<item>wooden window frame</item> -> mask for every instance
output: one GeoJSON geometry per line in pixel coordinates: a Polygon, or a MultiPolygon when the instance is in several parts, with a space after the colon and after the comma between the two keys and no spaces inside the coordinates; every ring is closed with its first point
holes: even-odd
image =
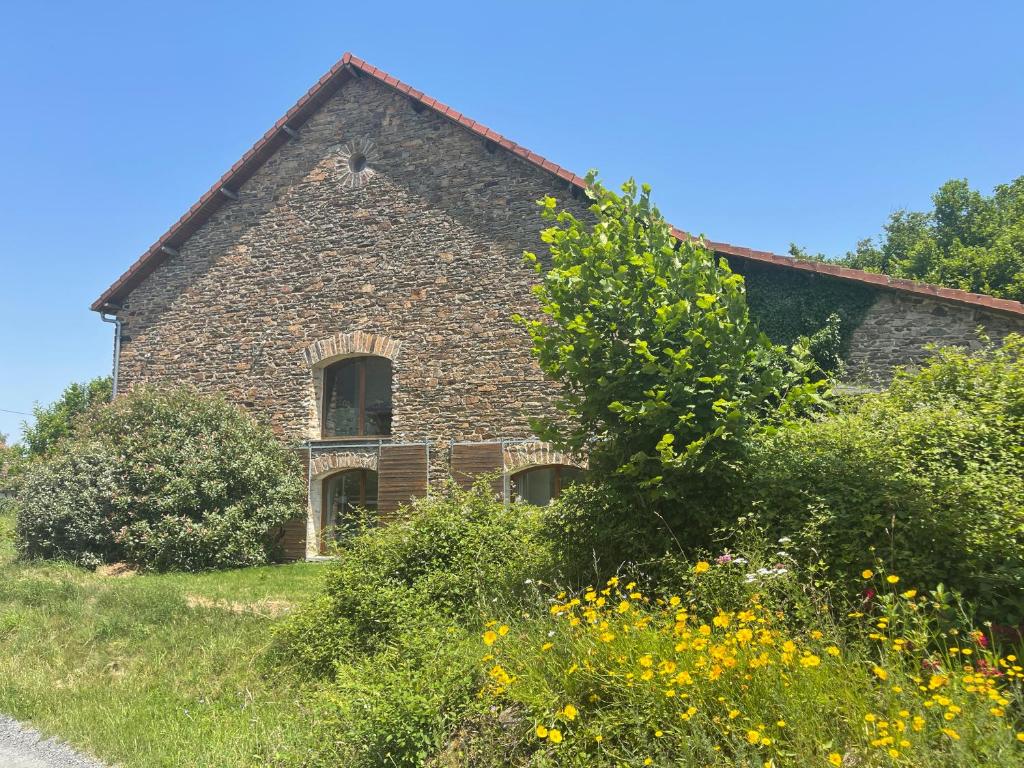
{"type": "Polygon", "coordinates": [[[367,360],[374,359],[386,360],[391,367],[391,394],[393,399],[393,380],[394,372],[393,363],[389,358],[370,355],[362,355],[336,361],[324,367],[323,372],[323,390],[321,400],[321,439],[336,439],[341,440],[371,437],[378,439],[387,439],[391,437],[390,430],[388,434],[381,434],[367,435],[365,430],[366,412],[366,366],[367,360]],[[327,403],[330,391],[328,384],[328,370],[336,366],[340,366],[347,363],[356,365],[358,373],[357,386],[357,433],[348,435],[328,435],[326,427],[328,414],[327,403]]]}
{"type": "MultiPolygon", "coordinates": [[[[532,466],[519,470],[510,476],[510,482],[515,483],[518,478],[530,472],[543,469],[552,469],[554,477],[552,500],[558,499],[562,491],[562,472],[564,467],[577,472],[582,472],[581,468],[566,464],[542,464],[532,466]]],[[[521,500],[521,496],[517,491],[516,497],[521,500]]]]}

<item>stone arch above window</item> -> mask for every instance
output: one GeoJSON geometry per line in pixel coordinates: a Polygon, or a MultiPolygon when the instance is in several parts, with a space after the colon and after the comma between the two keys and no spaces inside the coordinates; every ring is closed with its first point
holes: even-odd
{"type": "Polygon", "coordinates": [[[586,469],[588,463],[584,460],[552,449],[548,443],[534,442],[514,444],[506,444],[504,451],[504,468],[506,473],[511,475],[533,467],[552,465],[558,465],[586,469]]]}
{"type": "Polygon", "coordinates": [[[311,473],[314,480],[321,480],[332,474],[352,469],[367,469],[376,471],[378,467],[378,457],[376,453],[335,452],[315,454],[311,463],[311,473]]]}
{"type": "Polygon", "coordinates": [[[308,368],[318,368],[344,357],[362,355],[385,357],[393,361],[397,358],[401,342],[389,337],[361,331],[350,333],[339,333],[326,338],[317,340],[306,346],[302,353],[308,368]]]}

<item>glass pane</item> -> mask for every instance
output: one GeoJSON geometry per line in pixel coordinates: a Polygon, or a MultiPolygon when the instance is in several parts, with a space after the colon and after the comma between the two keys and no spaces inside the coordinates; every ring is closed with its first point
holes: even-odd
{"type": "Polygon", "coordinates": [[[327,512],[325,524],[336,540],[341,540],[357,531],[362,524],[372,522],[374,515],[367,516],[365,512],[375,513],[377,506],[377,473],[369,470],[352,470],[335,476],[329,480],[325,503],[327,512]]]}
{"type": "Polygon", "coordinates": [[[359,360],[347,360],[330,366],[325,370],[324,387],[324,436],[349,436],[358,434],[359,370],[359,360]]]}
{"type": "Polygon", "coordinates": [[[378,477],[377,472],[367,470],[365,473],[365,495],[363,505],[367,510],[376,512],[378,499],[378,477]]]}
{"type": "Polygon", "coordinates": [[[392,368],[391,361],[384,358],[374,357],[365,358],[366,374],[365,413],[365,433],[369,435],[391,435],[392,407],[392,368]]]}
{"type": "Polygon", "coordinates": [[[520,473],[516,478],[518,498],[529,503],[541,506],[549,504],[554,495],[554,486],[555,476],[553,467],[540,467],[520,473]]]}

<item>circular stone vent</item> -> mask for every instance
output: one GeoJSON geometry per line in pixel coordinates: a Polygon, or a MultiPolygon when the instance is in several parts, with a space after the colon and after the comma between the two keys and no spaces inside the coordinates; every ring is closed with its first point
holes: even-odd
{"type": "Polygon", "coordinates": [[[374,174],[373,164],[377,157],[376,148],[373,142],[368,139],[357,139],[344,144],[339,148],[337,166],[340,173],[342,185],[349,188],[358,188],[367,184],[374,174]]]}

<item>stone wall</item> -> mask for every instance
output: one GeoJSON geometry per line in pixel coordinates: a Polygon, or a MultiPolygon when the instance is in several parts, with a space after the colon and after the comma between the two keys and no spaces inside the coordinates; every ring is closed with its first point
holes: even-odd
{"type": "Polygon", "coordinates": [[[181,248],[132,291],[124,305],[121,381],[125,388],[143,381],[190,382],[203,390],[220,392],[251,409],[288,442],[319,438],[315,389],[315,367],[306,351],[315,342],[357,332],[388,338],[401,352],[394,363],[394,437],[399,441],[528,438],[530,418],[547,410],[553,390],[532,359],[526,334],[510,316],[536,310],[529,290],[536,277],[523,263],[522,251],[538,249],[541,224],[534,201],[549,193],[582,213],[582,206],[550,175],[476,137],[429,110],[416,111],[408,99],[370,78],[348,82],[251,178],[181,248]],[[354,172],[351,158],[364,153],[367,167],[354,172]]]}
{"type": "Polygon", "coordinates": [[[882,290],[852,335],[847,362],[847,378],[851,383],[875,386],[885,384],[891,379],[894,366],[911,366],[922,363],[928,356],[927,345],[956,346],[972,349],[982,345],[977,333],[979,326],[995,342],[1012,332],[1024,333],[1024,318],[994,313],[958,304],[895,292],[882,290]]]}

